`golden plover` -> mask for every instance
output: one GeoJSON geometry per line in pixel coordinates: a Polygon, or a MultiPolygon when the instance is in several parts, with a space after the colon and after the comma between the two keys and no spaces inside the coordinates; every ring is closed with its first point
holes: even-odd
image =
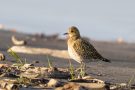
{"type": "Polygon", "coordinates": [[[81,38],[81,37],[80,33],[77,27],[73,26],[72,26],[69,28],[67,33],[64,33],[64,35],[68,35],[68,41],[67,39],[68,48],[68,52],[70,57],[79,63],[80,63],[82,68],[85,68],[85,63],[93,61],[94,61],[98,60],[96,59],[101,60],[106,62],[110,62],[111,61],[107,59],[100,55],[97,51],[93,46],[94,45],[92,45],[87,41],[81,38]]]}

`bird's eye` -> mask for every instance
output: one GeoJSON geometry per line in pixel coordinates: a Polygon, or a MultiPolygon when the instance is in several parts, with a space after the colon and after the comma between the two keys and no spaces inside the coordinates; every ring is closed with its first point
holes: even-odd
{"type": "Polygon", "coordinates": [[[71,30],[72,33],[75,31],[71,30]]]}

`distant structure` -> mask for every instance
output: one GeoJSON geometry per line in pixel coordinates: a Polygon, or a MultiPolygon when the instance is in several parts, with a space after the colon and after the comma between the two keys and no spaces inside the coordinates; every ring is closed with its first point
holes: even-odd
{"type": "Polygon", "coordinates": [[[10,29],[9,31],[13,32],[17,32],[18,31],[14,28],[10,29]]]}
{"type": "Polygon", "coordinates": [[[0,24],[0,29],[4,29],[6,27],[2,24],[0,24]]]}
{"type": "Polygon", "coordinates": [[[119,45],[120,44],[125,43],[124,39],[122,37],[118,37],[116,41],[119,45]]]}

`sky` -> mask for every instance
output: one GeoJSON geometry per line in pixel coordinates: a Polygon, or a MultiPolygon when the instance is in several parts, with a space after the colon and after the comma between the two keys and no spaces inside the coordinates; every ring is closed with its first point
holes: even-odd
{"type": "Polygon", "coordinates": [[[66,32],[69,27],[71,26],[75,26],[79,29],[82,36],[86,36],[93,39],[102,40],[114,40],[120,37],[128,41],[135,41],[135,1],[133,0],[0,0],[0,24],[4,24],[7,28],[16,28],[18,31],[30,33],[43,33],[47,34],[58,33],[61,35],[66,32]]]}

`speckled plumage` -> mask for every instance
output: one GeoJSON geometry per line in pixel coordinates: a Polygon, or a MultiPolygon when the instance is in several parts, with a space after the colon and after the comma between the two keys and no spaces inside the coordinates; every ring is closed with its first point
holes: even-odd
{"type": "Polygon", "coordinates": [[[87,41],[81,38],[79,30],[74,26],[73,26],[69,28],[68,33],[65,34],[68,34],[68,42],[67,40],[68,48],[68,52],[70,57],[80,63],[82,63],[91,62],[94,58],[94,60],[98,59],[106,62],[110,62],[111,61],[101,56],[93,46],[87,41]]]}

